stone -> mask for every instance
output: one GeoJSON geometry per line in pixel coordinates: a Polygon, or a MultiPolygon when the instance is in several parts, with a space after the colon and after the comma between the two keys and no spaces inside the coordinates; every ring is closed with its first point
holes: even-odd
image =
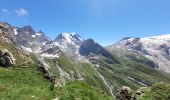
{"type": "Polygon", "coordinates": [[[6,63],[5,62],[5,66],[12,66],[13,65],[13,61],[12,60],[9,56],[6,55],[2,58],[4,59],[6,63]]]}
{"type": "Polygon", "coordinates": [[[0,65],[6,67],[13,66],[15,63],[15,59],[12,54],[13,53],[11,53],[6,49],[0,49],[0,65]]]}
{"type": "Polygon", "coordinates": [[[126,86],[122,86],[118,91],[117,89],[118,94],[117,92],[116,99],[119,100],[131,100],[132,98],[132,92],[131,88],[126,86]]]}
{"type": "Polygon", "coordinates": [[[6,61],[2,58],[0,58],[0,65],[5,65],[6,61]]]}
{"type": "Polygon", "coordinates": [[[139,91],[137,91],[132,98],[132,100],[136,100],[140,97],[143,96],[143,92],[139,91]]]}

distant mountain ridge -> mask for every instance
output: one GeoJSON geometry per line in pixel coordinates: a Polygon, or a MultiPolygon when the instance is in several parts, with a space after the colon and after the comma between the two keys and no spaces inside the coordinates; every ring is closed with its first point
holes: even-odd
{"type": "MultiPolygon", "coordinates": [[[[169,56],[170,50],[170,34],[166,34],[168,35],[163,35],[150,37],[144,38],[130,38],[124,39],[121,41],[120,41],[117,43],[107,47],[106,48],[113,52],[117,52],[121,51],[124,52],[124,55],[128,55],[129,51],[130,52],[134,54],[134,56],[140,55],[149,59],[155,64],[155,67],[157,67],[162,70],[166,72],[170,73],[170,54],[169,56]]],[[[118,53],[121,55],[123,55],[123,53],[118,53]]]]}

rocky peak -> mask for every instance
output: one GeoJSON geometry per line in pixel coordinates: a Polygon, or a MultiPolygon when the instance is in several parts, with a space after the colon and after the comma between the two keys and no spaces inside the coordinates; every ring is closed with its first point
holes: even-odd
{"type": "Polygon", "coordinates": [[[11,43],[15,43],[16,41],[15,35],[14,32],[14,27],[7,23],[1,22],[0,23],[0,39],[6,42],[11,43]]]}
{"type": "Polygon", "coordinates": [[[64,33],[60,33],[58,37],[54,40],[55,43],[61,45],[71,44],[76,45],[80,45],[83,41],[85,39],[81,39],[83,38],[78,35],[79,34],[74,33],[70,33],[62,32],[64,33]]]}
{"type": "Polygon", "coordinates": [[[91,54],[99,55],[107,57],[112,57],[111,53],[106,50],[100,45],[97,43],[95,43],[93,39],[88,39],[86,40],[81,44],[80,49],[79,51],[81,55],[86,56],[90,55],[91,54]]]}
{"type": "Polygon", "coordinates": [[[44,45],[51,40],[43,33],[45,32],[40,31],[36,32],[32,27],[33,26],[28,25],[26,26],[25,26],[21,28],[19,28],[16,30],[18,34],[16,35],[17,41],[18,44],[25,47],[36,47],[34,46],[38,47],[42,45],[44,45]]]}
{"type": "Polygon", "coordinates": [[[19,28],[20,31],[28,34],[31,36],[31,35],[35,35],[36,32],[35,31],[32,27],[33,26],[28,25],[26,26],[25,26],[21,28],[19,28]]]}
{"type": "Polygon", "coordinates": [[[37,38],[37,42],[42,43],[46,43],[51,41],[51,39],[45,35],[45,33],[41,31],[37,31],[39,32],[36,32],[35,37],[37,38]]]}

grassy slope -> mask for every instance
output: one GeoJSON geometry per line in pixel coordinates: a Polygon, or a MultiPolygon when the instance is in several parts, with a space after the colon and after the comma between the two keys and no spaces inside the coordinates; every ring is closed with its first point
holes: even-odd
{"type": "Polygon", "coordinates": [[[50,87],[51,83],[43,78],[40,72],[39,72],[34,68],[30,67],[32,68],[0,68],[0,95],[1,99],[16,100],[50,100],[53,96],[54,95],[53,92],[50,91],[50,87]]]}
{"type": "Polygon", "coordinates": [[[155,85],[151,86],[151,88],[140,88],[139,90],[143,92],[144,92],[143,96],[139,97],[138,100],[169,100],[170,98],[170,84],[164,83],[156,83],[158,84],[153,84],[155,85]]]}
{"type": "MultiPolygon", "coordinates": [[[[99,89],[94,88],[82,82],[77,81],[69,83],[65,86],[60,88],[55,89],[54,91],[50,91],[51,84],[48,80],[44,79],[42,73],[37,70],[38,66],[35,62],[37,62],[37,61],[36,57],[32,54],[29,55],[29,56],[23,53],[19,50],[16,48],[14,44],[8,44],[4,42],[0,42],[0,48],[5,48],[9,50],[14,56],[16,59],[17,64],[14,66],[10,68],[4,68],[0,66],[0,98],[6,100],[51,100],[51,99],[56,97],[56,94],[62,98],[60,99],[69,100],[70,100],[70,97],[74,100],[73,98],[75,97],[77,98],[89,100],[90,99],[94,99],[98,100],[99,98],[103,98],[102,100],[105,98],[107,100],[111,99],[106,94],[99,89]],[[78,91],[79,95],[78,95],[76,91],[78,91]],[[73,91],[69,92],[71,91],[69,90],[75,90],[73,91]],[[63,95],[65,96],[63,98],[62,94],[63,95]],[[67,90],[62,90],[65,89],[67,90]]],[[[54,73],[59,79],[59,74],[55,67],[55,62],[57,61],[60,65],[62,69],[63,69],[70,74],[70,70],[72,70],[76,73],[72,63],[67,59],[63,56],[61,56],[60,59],[48,60],[47,58],[46,60],[50,65],[52,69],[49,70],[54,73]]],[[[84,66],[83,66],[85,68],[89,68],[84,66]]],[[[84,70],[85,72],[88,70],[84,70]]]]}
{"type": "Polygon", "coordinates": [[[69,74],[71,75],[71,71],[75,73],[74,74],[73,76],[78,79],[78,73],[75,68],[76,67],[80,74],[84,76],[85,80],[86,83],[92,86],[96,86],[95,87],[103,89],[104,91],[109,93],[108,90],[99,76],[96,71],[91,65],[87,63],[83,63],[81,62],[77,64],[74,63],[69,60],[63,55],[62,55],[57,59],[46,59],[46,61],[50,66],[51,64],[51,68],[50,71],[54,73],[57,77],[57,79],[59,79],[58,74],[59,76],[59,71],[57,70],[55,66],[57,60],[58,65],[65,71],[69,74]]]}
{"type": "Polygon", "coordinates": [[[104,61],[100,61],[100,68],[99,66],[98,70],[105,78],[110,84],[113,88],[113,93],[116,94],[116,89],[124,85],[131,87],[133,89],[137,89],[142,86],[138,81],[144,83],[149,86],[158,82],[165,82],[170,83],[170,79],[169,74],[164,74],[166,73],[157,70],[145,65],[141,64],[140,63],[128,60],[121,59],[115,56],[115,59],[118,59],[116,60],[121,62],[118,64],[109,64],[104,61]],[[127,78],[129,77],[133,78],[137,81],[135,81],[127,78]]]}
{"type": "Polygon", "coordinates": [[[94,88],[95,87],[92,87],[81,81],[73,81],[75,82],[71,82],[67,84],[65,85],[67,86],[62,87],[58,87],[57,91],[56,91],[58,98],[60,98],[62,100],[112,100],[112,98],[107,96],[107,94],[105,94],[102,90],[94,88]]]}
{"type": "MultiPolygon", "coordinates": [[[[121,59],[115,56],[114,55],[114,59],[121,63],[113,64],[109,64],[105,61],[107,60],[101,60],[99,65],[100,65],[99,69],[97,66],[98,73],[99,71],[105,78],[108,83],[113,89],[113,93],[116,94],[116,90],[120,87],[124,85],[131,87],[133,89],[137,89],[143,85],[140,84],[136,81],[128,79],[127,77],[131,77],[134,78],[134,79],[144,83],[149,86],[150,86],[155,83],[163,81],[164,82],[170,83],[170,77],[168,77],[168,75],[164,73],[139,63],[128,60],[121,59]]],[[[98,74],[95,69],[93,65],[86,63],[78,63],[78,65],[72,62],[63,55],[61,57],[57,59],[58,65],[64,70],[68,73],[70,74],[72,70],[74,72],[75,76],[77,76],[77,72],[74,67],[75,66],[78,70],[81,75],[84,75],[85,81],[86,83],[95,87],[100,88],[109,94],[110,94],[109,90],[106,86],[103,81],[98,74]]],[[[53,64],[54,68],[53,69],[55,68],[55,63],[50,61],[49,59],[49,64],[53,64]]]]}
{"type": "Polygon", "coordinates": [[[0,44],[0,48],[7,49],[13,54],[15,59],[16,59],[16,65],[10,68],[6,68],[0,67],[0,95],[1,99],[8,100],[45,100],[49,100],[55,96],[53,96],[54,94],[50,90],[51,83],[43,78],[42,75],[42,73],[37,70],[38,66],[34,61],[36,61],[36,59],[32,54],[31,57],[30,57],[22,52],[16,48],[14,44],[9,44],[1,41],[0,44]],[[33,60],[29,59],[32,58],[33,60]]]}

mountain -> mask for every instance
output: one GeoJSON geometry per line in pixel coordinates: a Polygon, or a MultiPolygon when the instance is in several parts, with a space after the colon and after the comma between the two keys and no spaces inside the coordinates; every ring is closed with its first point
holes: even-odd
{"type": "Polygon", "coordinates": [[[145,65],[150,65],[152,67],[157,68],[168,73],[170,73],[170,57],[169,53],[170,49],[170,36],[169,34],[167,35],[156,36],[144,38],[129,38],[123,39],[117,43],[113,45],[106,47],[108,49],[113,52],[118,52],[120,56],[125,56],[130,59],[138,61],[141,57],[151,60],[148,62],[144,62],[147,64],[145,65]]]}
{"type": "Polygon", "coordinates": [[[33,52],[31,51],[41,52],[41,48],[45,45],[51,41],[52,42],[42,31],[39,31],[37,32],[29,25],[19,28],[16,28],[15,32],[16,38],[17,41],[16,41],[18,45],[22,46],[22,48],[26,49],[28,51],[33,52]]]}
{"type": "Polygon", "coordinates": [[[107,57],[112,57],[112,54],[106,50],[100,45],[94,42],[94,40],[90,39],[85,40],[83,43],[82,43],[80,47],[80,51],[79,51],[81,55],[86,56],[87,56],[91,54],[100,55],[107,57]]]}
{"type": "Polygon", "coordinates": [[[62,32],[64,33],[60,33],[54,41],[55,44],[58,45],[72,45],[70,44],[75,45],[80,45],[83,41],[84,39],[77,34],[75,33],[70,33],[62,32]]]}
{"type": "MultiPolygon", "coordinates": [[[[0,27],[0,49],[6,49],[13,55],[16,60],[16,65],[12,66],[8,68],[4,68],[1,64],[2,59],[0,58],[0,77],[3,81],[0,81],[0,94],[1,98],[6,99],[41,99],[45,99],[50,100],[55,98],[58,99],[66,99],[70,98],[77,99],[103,100],[114,100],[117,92],[115,91],[124,85],[128,86],[135,90],[139,88],[144,86],[146,87],[158,82],[165,82],[170,83],[170,79],[169,74],[163,72],[155,69],[157,65],[152,61],[141,55],[140,55],[138,59],[134,52],[131,53],[131,58],[136,57],[137,61],[128,58],[123,55],[120,55],[116,52],[111,52],[97,43],[92,39],[84,39],[76,33],[63,33],[59,34],[55,40],[49,40],[47,36],[41,31],[37,32],[30,26],[26,26],[22,28],[15,27],[11,25],[6,23],[2,23],[0,27]],[[8,95],[3,93],[8,92],[8,95]],[[153,65],[152,67],[149,65],[153,65]]],[[[132,43],[137,43],[137,46],[131,48],[136,50],[140,50],[143,52],[147,52],[141,48],[141,44],[136,42],[140,40],[138,38],[132,43]]],[[[131,38],[127,38],[121,41],[123,41],[131,38]]]]}
{"type": "Polygon", "coordinates": [[[59,47],[61,51],[65,53],[67,57],[69,57],[77,60],[78,58],[79,60],[84,58],[80,55],[79,50],[80,46],[84,40],[82,37],[75,33],[69,33],[63,32],[59,34],[56,38],[57,39],[54,39],[53,43],[54,45],[59,47]]]}

